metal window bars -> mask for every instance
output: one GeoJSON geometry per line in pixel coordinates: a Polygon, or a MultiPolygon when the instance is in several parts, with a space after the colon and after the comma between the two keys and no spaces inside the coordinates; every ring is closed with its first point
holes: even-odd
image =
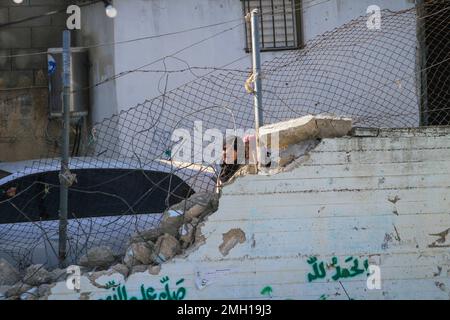
{"type": "MultiPolygon", "coordinates": [[[[244,15],[256,8],[260,10],[261,15],[260,22],[260,37],[261,51],[270,51],[294,49],[298,49],[302,45],[301,18],[301,0],[242,0],[244,15]]],[[[245,24],[246,43],[245,52],[251,52],[251,31],[249,22],[245,24]]]]}

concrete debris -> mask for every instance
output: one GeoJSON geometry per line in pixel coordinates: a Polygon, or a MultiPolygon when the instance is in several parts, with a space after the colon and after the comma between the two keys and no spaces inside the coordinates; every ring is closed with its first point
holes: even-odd
{"type": "Polygon", "coordinates": [[[173,236],[169,234],[165,234],[158,239],[155,248],[156,250],[152,258],[154,263],[161,264],[165,262],[173,257],[180,252],[180,244],[178,240],[173,236]]]}
{"type": "Polygon", "coordinates": [[[321,142],[318,140],[306,140],[294,145],[289,145],[285,150],[280,150],[278,164],[277,162],[278,167],[285,167],[292,163],[296,160],[302,156],[307,154],[317,146],[321,142]]]}
{"type": "Polygon", "coordinates": [[[90,300],[90,298],[91,292],[84,292],[80,294],[80,300],[90,300]]]}
{"type": "Polygon", "coordinates": [[[67,276],[67,270],[65,269],[61,269],[57,268],[50,272],[51,282],[56,282],[65,280],[67,276]]]}
{"type": "Polygon", "coordinates": [[[185,217],[186,222],[191,222],[194,218],[201,219],[210,214],[218,210],[219,202],[219,195],[215,193],[199,193],[195,194],[185,201],[188,208],[186,212],[185,217]]]}
{"type": "Polygon", "coordinates": [[[44,284],[40,286],[39,285],[38,291],[38,295],[40,298],[47,297],[50,295],[51,291],[51,289],[53,286],[49,284],[44,284]]]}
{"type": "Polygon", "coordinates": [[[238,244],[242,244],[246,241],[246,237],[244,232],[240,229],[231,229],[231,230],[224,234],[223,235],[223,243],[219,246],[219,250],[223,256],[227,256],[231,250],[232,249],[238,244]]]}
{"type": "Polygon", "coordinates": [[[303,141],[327,138],[333,138],[345,136],[351,132],[352,126],[352,120],[349,118],[344,118],[325,115],[314,116],[310,115],[299,118],[264,126],[260,128],[260,133],[261,141],[266,143],[267,147],[271,149],[272,143],[271,137],[278,135],[279,143],[279,147],[282,151],[292,145],[298,144],[303,141]]]}
{"type": "Polygon", "coordinates": [[[32,288],[33,287],[29,285],[22,282],[18,282],[12,286],[5,292],[5,296],[8,298],[17,298],[17,300],[20,296],[21,295],[26,292],[32,288]]]}
{"type": "Polygon", "coordinates": [[[25,292],[20,295],[20,300],[38,300],[39,296],[38,289],[38,287],[34,287],[25,292]]]}
{"type": "Polygon", "coordinates": [[[110,270],[121,274],[125,277],[124,278],[128,277],[129,273],[129,268],[124,264],[117,264],[113,266],[108,270],[110,270]]]}
{"type": "Polygon", "coordinates": [[[197,226],[199,221],[197,218],[193,218],[192,221],[181,226],[179,232],[181,245],[182,249],[186,249],[189,245],[191,245],[194,240],[196,230],[196,226],[197,226]]]}
{"type": "Polygon", "coordinates": [[[109,247],[105,246],[101,246],[99,247],[95,247],[88,250],[87,254],[80,258],[79,265],[84,267],[93,268],[97,267],[104,268],[108,267],[114,263],[115,259],[113,251],[109,247]]]}
{"type": "MultiPolygon", "coordinates": [[[[135,233],[130,239],[128,248],[123,257],[123,263],[117,263],[120,259],[114,253],[110,247],[104,246],[95,247],[88,250],[86,254],[79,259],[78,264],[81,269],[81,276],[87,276],[93,285],[103,289],[103,285],[96,284],[97,279],[103,276],[109,276],[120,273],[124,279],[135,273],[147,272],[153,275],[158,275],[161,270],[161,264],[173,258],[183,250],[190,248],[192,244],[198,240],[205,240],[199,229],[199,225],[203,224],[204,218],[218,209],[219,201],[219,195],[215,193],[199,193],[173,206],[165,212],[160,227],[135,233]]],[[[0,300],[47,300],[55,283],[65,281],[68,270],[59,268],[49,271],[42,265],[33,265],[27,268],[23,279],[17,270],[4,259],[0,259],[0,300]]],[[[234,246],[233,241],[240,242],[242,237],[239,233],[236,239],[229,239],[223,250],[228,252],[234,246]]]]}
{"type": "Polygon", "coordinates": [[[133,266],[131,270],[131,274],[140,273],[142,273],[148,271],[148,266],[146,265],[135,265],[137,266],[133,266]]]}
{"type": "Polygon", "coordinates": [[[125,253],[124,263],[128,268],[132,268],[133,266],[145,264],[146,266],[152,262],[152,255],[155,249],[155,244],[149,241],[148,242],[144,242],[132,243],[125,253]]]}
{"type": "Polygon", "coordinates": [[[9,286],[4,285],[0,286],[0,301],[2,300],[6,300],[6,293],[10,287],[10,286],[9,286]]]}
{"type": "Polygon", "coordinates": [[[176,237],[179,233],[180,227],[185,223],[189,223],[195,218],[200,219],[214,212],[218,209],[219,195],[215,193],[200,193],[192,195],[190,198],[184,200],[165,211],[162,218],[159,230],[160,230],[161,234],[169,234],[176,237]]]}
{"type": "Polygon", "coordinates": [[[161,220],[160,226],[160,230],[162,234],[169,234],[173,236],[175,236],[178,234],[178,230],[183,223],[184,221],[184,213],[183,209],[179,208],[177,208],[177,206],[181,206],[184,201],[181,203],[174,206],[176,207],[172,207],[165,211],[161,220]]]}
{"type": "Polygon", "coordinates": [[[157,266],[149,266],[148,271],[151,275],[157,275],[159,274],[161,270],[161,266],[159,265],[155,265],[157,266]]]}
{"type": "Polygon", "coordinates": [[[162,234],[159,228],[155,229],[153,229],[141,231],[135,233],[131,236],[130,243],[152,241],[150,242],[155,242],[160,235],[162,234]]]}
{"type": "Polygon", "coordinates": [[[20,275],[19,273],[9,262],[2,258],[0,258],[0,286],[7,285],[12,285],[16,283],[20,280],[20,275]]]}
{"type": "Polygon", "coordinates": [[[33,265],[27,268],[25,272],[24,280],[23,281],[27,284],[31,285],[32,286],[39,286],[42,284],[50,283],[52,280],[51,274],[45,268],[42,264],[37,264],[39,265],[33,265]]]}
{"type": "Polygon", "coordinates": [[[105,288],[105,286],[98,283],[97,280],[102,277],[105,276],[111,276],[116,273],[116,271],[111,269],[107,270],[105,270],[94,272],[92,272],[87,275],[91,283],[92,284],[97,287],[100,288],[105,288]]]}

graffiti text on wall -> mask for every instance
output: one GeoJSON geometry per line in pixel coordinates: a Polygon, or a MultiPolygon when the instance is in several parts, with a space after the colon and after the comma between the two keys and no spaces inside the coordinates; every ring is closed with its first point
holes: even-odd
{"type": "Polygon", "coordinates": [[[307,277],[309,282],[319,279],[323,279],[327,277],[327,270],[331,269],[335,269],[335,273],[331,276],[331,280],[338,281],[339,279],[352,278],[365,273],[368,269],[369,265],[367,259],[362,262],[362,264],[358,258],[351,257],[347,257],[345,260],[347,267],[342,267],[338,262],[338,258],[334,256],[331,260],[331,263],[326,263],[323,261],[318,261],[317,257],[310,257],[307,261],[312,267],[313,271],[312,273],[308,273],[307,277]]]}
{"type": "Polygon", "coordinates": [[[179,286],[175,292],[170,289],[170,281],[169,277],[163,277],[160,281],[164,288],[160,290],[158,290],[152,287],[146,287],[143,283],[140,287],[140,294],[136,296],[129,296],[127,288],[125,285],[117,284],[113,281],[107,283],[106,288],[107,289],[113,292],[105,298],[99,300],[183,300],[186,296],[186,288],[180,286],[184,281],[184,279],[181,279],[176,282],[176,286],[179,286]]]}

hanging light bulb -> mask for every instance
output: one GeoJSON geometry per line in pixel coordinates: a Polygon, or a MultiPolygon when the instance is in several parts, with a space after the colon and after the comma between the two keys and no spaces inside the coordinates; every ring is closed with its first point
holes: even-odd
{"type": "Polygon", "coordinates": [[[105,1],[105,11],[107,16],[111,18],[115,18],[117,15],[117,10],[112,4],[110,1],[105,1]]]}
{"type": "Polygon", "coordinates": [[[14,3],[19,4],[23,3],[23,0],[13,0],[14,3]]]}

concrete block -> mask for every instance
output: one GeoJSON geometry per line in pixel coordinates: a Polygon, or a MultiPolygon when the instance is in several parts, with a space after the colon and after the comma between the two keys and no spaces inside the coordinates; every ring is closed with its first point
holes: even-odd
{"type": "Polygon", "coordinates": [[[44,87],[48,85],[48,76],[47,69],[41,69],[39,70],[34,70],[34,85],[37,86],[44,86],[44,87]]]}
{"type": "Polygon", "coordinates": [[[0,29],[0,48],[8,48],[12,49],[17,48],[31,48],[31,28],[6,28],[4,29],[0,29]]]}
{"type": "Polygon", "coordinates": [[[0,6],[0,23],[4,23],[9,22],[9,8],[1,8],[0,6]]]}
{"type": "Polygon", "coordinates": [[[264,126],[260,128],[260,136],[263,141],[267,141],[267,146],[270,148],[272,144],[270,137],[273,135],[278,135],[279,139],[279,148],[282,150],[287,148],[291,145],[296,144],[302,141],[310,140],[320,138],[332,138],[345,136],[352,130],[352,120],[348,118],[343,118],[324,115],[314,116],[310,115],[299,118],[264,126]]]}
{"type": "Polygon", "coordinates": [[[17,56],[12,58],[12,69],[15,70],[40,69],[47,68],[47,53],[41,54],[36,54],[42,52],[46,52],[46,48],[41,48],[39,49],[16,49],[12,50],[12,55],[17,56]]]}
{"type": "Polygon", "coordinates": [[[33,85],[34,81],[33,71],[0,71],[0,88],[11,88],[24,87],[28,87],[33,85]]]}
{"type": "Polygon", "coordinates": [[[0,49],[0,70],[11,70],[11,58],[1,58],[3,57],[11,55],[11,50],[5,49],[0,49]]]}
{"type": "MultiPolygon", "coordinates": [[[[51,11],[55,11],[55,7],[41,6],[21,6],[19,7],[11,7],[9,10],[9,15],[10,21],[17,21],[41,15],[51,11]]],[[[36,19],[29,20],[16,25],[22,27],[47,26],[51,25],[51,16],[45,16],[36,19]]]]}

